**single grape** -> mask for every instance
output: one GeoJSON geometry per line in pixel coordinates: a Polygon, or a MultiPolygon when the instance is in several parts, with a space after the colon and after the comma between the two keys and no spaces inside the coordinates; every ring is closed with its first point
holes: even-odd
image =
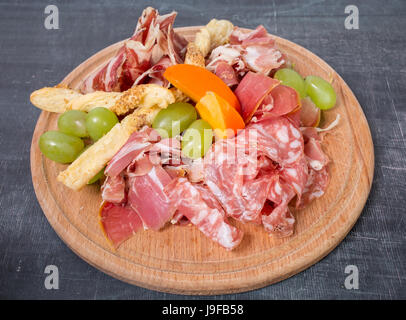
{"type": "Polygon", "coordinates": [[[106,108],[98,107],[93,109],[87,114],[86,119],[86,127],[89,134],[93,141],[97,141],[104,135],[110,131],[114,125],[118,123],[118,118],[113,112],[106,108]]]}
{"type": "Polygon", "coordinates": [[[89,181],[87,184],[89,185],[94,183],[98,181],[99,180],[104,177],[104,168],[101,170],[91,179],[89,181]]]}
{"type": "Polygon", "coordinates": [[[300,96],[300,98],[302,98],[306,97],[305,83],[301,75],[292,69],[288,68],[284,68],[279,70],[275,73],[274,78],[280,80],[282,84],[290,87],[296,90],[300,96]]]}
{"type": "Polygon", "coordinates": [[[161,110],[157,115],[154,120],[152,126],[155,129],[159,129],[167,131],[167,137],[172,137],[178,135],[189,127],[190,124],[197,119],[197,113],[195,107],[188,103],[178,102],[169,105],[166,109],[161,110]]]}
{"type": "Polygon", "coordinates": [[[312,100],[319,109],[326,110],[332,108],[336,102],[336,94],[333,88],[330,83],[321,78],[317,76],[307,76],[305,80],[305,85],[307,94],[312,100]]]}
{"type": "Polygon", "coordinates": [[[184,156],[194,159],[203,157],[209,149],[212,144],[213,138],[213,131],[209,123],[201,119],[200,119],[193,122],[185,131],[182,138],[182,152],[184,156]]]}
{"type": "Polygon", "coordinates": [[[39,147],[42,153],[48,158],[56,162],[61,163],[70,163],[74,161],[84,148],[84,142],[80,138],[73,136],[67,134],[62,132],[56,131],[48,131],[41,135],[39,142],[39,147]]]}
{"type": "Polygon", "coordinates": [[[64,133],[82,138],[84,137],[88,137],[89,135],[86,128],[86,118],[87,114],[85,112],[77,110],[69,110],[59,116],[58,121],[58,130],[64,133]]]}

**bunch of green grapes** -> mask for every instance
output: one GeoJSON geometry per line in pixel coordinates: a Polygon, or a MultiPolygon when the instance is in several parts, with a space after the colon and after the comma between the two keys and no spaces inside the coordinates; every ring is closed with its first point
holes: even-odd
{"type": "Polygon", "coordinates": [[[209,123],[201,119],[197,119],[197,113],[195,107],[188,103],[178,102],[170,105],[158,113],[153,122],[152,127],[160,133],[162,137],[173,137],[182,134],[182,152],[184,156],[195,159],[198,158],[203,157],[210,147],[213,141],[213,131],[209,123]]]}
{"type": "MultiPolygon", "coordinates": [[[[48,158],[56,162],[65,164],[73,162],[86,148],[83,139],[91,139],[94,143],[104,135],[109,132],[114,125],[118,123],[118,117],[111,111],[102,107],[92,109],[89,113],[77,110],[69,110],[62,114],[58,119],[58,131],[49,131],[42,134],[39,140],[39,147],[42,153],[48,158]]],[[[103,177],[103,170],[88,182],[93,183],[103,177]]]]}
{"type": "Polygon", "coordinates": [[[301,75],[292,69],[284,68],[279,70],[275,73],[274,78],[280,80],[282,84],[290,87],[296,90],[302,99],[309,96],[314,103],[318,108],[322,110],[326,110],[330,109],[335,106],[336,100],[336,94],[333,88],[330,83],[320,77],[316,76],[307,76],[304,80],[301,75]]]}

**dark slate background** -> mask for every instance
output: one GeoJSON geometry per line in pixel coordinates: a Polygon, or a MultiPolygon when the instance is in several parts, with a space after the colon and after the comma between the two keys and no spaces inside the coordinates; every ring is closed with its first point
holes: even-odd
{"type": "Polygon", "coordinates": [[[145,6],[150,5],[165,13],[176,9],[179,13],[175,26],[204,25],[213,17],[230,19],[235,25],[253,28],[261,23],[272,33],[293,41],[316,53],[334,68],[351,87],[363,108],[371,129],[375,147],[376,167],[371,193],[361,216],[354,228],[340,245],[323,260],[301,273],[280,283],[248,293],[211,297],[217,299],[406,299],[406,142],[405,138],[406,130],[406,1],[298,1],[225,1],[211,0],[189,1],[93,1],[85,0],[63,1],[2,1],[0,3],[0,265],[0,298],[21,299],[172,299],[198,298],[156,292],[133,286],[112,278],[92,267],[75,255],[58,237],[48,223],[36,199],[31,181],[29,156],[32,134],[40,112],[29,103],[29,94],[35,89],[56,84],[77,65],[97,51],[132,34],[138,17],[145,6]],[[59,9],[60,30],[46,30],[44,26],[44,7],[49,4],[56,4],[59,9]],[[44,268],[51,264],[59,266],[60,290],[46,290],[44,286],[44,268]],[[344,7],[349,4],[357,4],[360,15],[359,30],[346,30],[344,7]],[[344,270],[347,265],[357,265],[360,273],[359,290],[347,290],[344,286],[345,275],[344,270]]]}

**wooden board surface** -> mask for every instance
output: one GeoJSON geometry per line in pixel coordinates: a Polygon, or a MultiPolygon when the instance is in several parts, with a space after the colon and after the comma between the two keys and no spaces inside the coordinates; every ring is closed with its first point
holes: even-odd
{"type": "MultiPolygon", "coordinates": [[[[234,223],[246,233],[243,242],[235,251],[228,252],[204,236],[195,227],[181,227],[169,225],[159,232],[149,231],[140,232],[114,251],[105,239],[98,222],[98,209],[101,199],[98,186],[89,186],[79,192],[72,191],[56,181],[56,175],[67,166],[55,163],[42,156],[38,148],[38,138],[45,131],[55,129],[58,115],[44,112],[40,116],[33,137],[31,151],[31,167],[33,183],[38,200],[48,220],[57,233],[73,251],[89,263],[114,277],[136,285],[161,291],[190,294],[212,294],[240,292],[258,288],[284,279],[295,274],[317,262],[339,244],[357,220],[365,203],[372,183],[374,164],[373,144],[367,122],[360,106],[352,92],[338,74],[322,60],[302,47],[278,37],[276,43],[303,76],[311,74],[333,80],[333,85],[337,93],[337,106],[323,115],[326,124],[335,119],[338,112],[341,116],[340,126],[324,137],[323,148],[332,161],[329,167],[331,178],[326,194],[305,209],[295,212],[297,222],[294,235],[288,238],[280,239],[271,237],[260,227],[249,224],[234,223]]],[[[68,75],[62,83],[76,89],[85,77],[113,55],[120,44],[118,43],[99,52],[83,63],[68,75]]],[[[190,40],[198,28],[189,27],[176,29],[190,40]]]]}

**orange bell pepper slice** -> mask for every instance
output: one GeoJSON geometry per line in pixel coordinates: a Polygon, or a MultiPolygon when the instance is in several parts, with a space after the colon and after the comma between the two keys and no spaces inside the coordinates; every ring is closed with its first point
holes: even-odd
{"type": "Polygon", "coordinates": [[[163,76],[174,86],[191,98],[194,102],[198,102],[208,91],[214,92],[215,93],[224,99],[234,108],[239,112],[241,112],[241,107],[238,99],[229,87],[216,75],[202,67],[186,64],[177,64],[167,68],[163,76]]]}
{"type": "Polygon", "coordinates": [[[200,99],[196,105],[196,108],[201,118],[209,123],[213,129],[216,137],[221,139],[233,137],[239,129],[244,129],[245,124],[241,116],[234,107],[233,107],[224,99],[217,94],[209,91],[200,99]]]}

